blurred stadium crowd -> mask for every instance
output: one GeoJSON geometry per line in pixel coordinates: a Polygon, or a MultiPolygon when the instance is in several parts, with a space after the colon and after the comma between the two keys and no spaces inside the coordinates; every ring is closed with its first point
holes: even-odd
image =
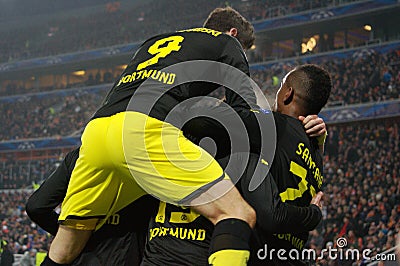
{"type": "MultiPolygon", "coordinates": [[[[395,246],[395,236],[400,230],[400,134],[399,130],[400,118],[375,121],[329,125],[324,162],[324,221],[312,232],[308,246],[319,251],[326,246],[335,246],[337,237],[346,237],[349,246],[360,249],[369,248],[377,253],[395,246]]],[[[157,33],[200,25],[205,16],[216,6],[229,4],[253,21],[301,12],[309,9],[334,5],[339,1],[331,0],[297,0],[249,1],[233,0],[227,2],[203,0],[196,1],[196,10],[188,0],[171,1],[141,1],[127,9],[120,9],[118,5],[107,6],[105,10],[94,12],[88,16],[75,16],[55,17],[51,22],[39,20],[33,24],[22,28],[18,27],[2,32],[0,43],[0,62],[7,62],[135,42],[157,33]],[[168,7],[176,14],[162,12],[168,7]],[[176,4],[176,8],[169,7],[176,4]]],[[[104,74],[91,75],[87,80],[58,87],[28,87],[12,82],[5,87],[0,87],[0,141],[78,135],[105,95],[109,86],[101,86],[112,83],[118,74],[108,72],[104,74]],[[89,90],[97,86],[97,90],[89,90]]],[[[61,151],[54,151],[52,158],[24,161],[16,161],[12,154],[0,163],[0,220],[1,224],[0,239],[5,239],[10,245],[14,253],[23,254],[30,249],[47,250],[51,239],[49,235],[30,221],[25,212],[24,206],[34,184],[39,183],[52,171],[65,154],[61,151]],[[27,188],[25,192],[14,189],[27,188]]],[[[400,94],[400,50],[394,50],[384,53],[373,53],[365,57],[323,60],[319,63],[330,72],[335,83],[328,105],[345,105],[398,99],[400,94]]],[[[283,63],[267,69],[253,70],[252,77],[269,98],[273,98],[283,76],[293,66],[283,63]]],[[[73,13],[74,1],[65,1],[66,10],[73,13]]],[[[52,6],[46,10],[40,9],[33,11],[38,17],[43,12],[51,12],[52,6]]],[[[0,14],[7,19],[5,8],[0,14]]],[[[297,63],[306,63],[309,61],[299,59],[297,63]]]]}
{"type": "Polygon", "coordinates": [[[360,250],[367,248],[373,250],[375,254],[396,245],[396,232],[400,232],[400,181],[398,177],[400,166],[400,154],[399,119],[350,125],[342,125],[330,126],[324,162],[324,180],[325,184],[323,210],[324,219],[321,225],[311,233],[312,237],[308,245],[318,250],[325,248],[329,245],[336,245],[337,238],[342,237],[347,239],[348,247],[360,250]]]}
{"type": "MultiPolygon", "coordinates": [[[[338,3],[352,2],[355,0],[314,0],[304,1],[298,0],[294,1],[290,0],[264,0],[260,1],[252,0],[245,1],[237,0],[226,1],[216,0],[197,0],[195,10],[191,1],[178,0],[174,1],[137,1],[140,3],[122,10],[118,5],[104,9],[102,4],[100,10],[94,8],[91,15],[80,16],[76,14],[63,17],[56,17],[51,21],[41,22],[39,17],[42,10],[36,10],[38,18],[36,23],[15,28],[10,27],[8,31],[2,32],[0,58],[0,62],[12,61],[54,55],[122,44],[137,42],[149,36],[164,32],[172,31],[184,28],[201,26],[204,19],[215,6],[221,6],[230,5],[239,11],[247,18],[252,21],[286,15],[312,9],[334,5],[338,3]],[[164,12],[167,8],[170,12],[164,12]],[[163,23],[159,23],[160,19],[163,23]]],[[[6,8],[2,17],[7,18],[6,8]]],[[[71,4],[65,4],[71,9],[71,4]]],[[[49,8],[51,13],[51,4],[49,8]]]]}
{"type": "MultiPolygon", "coordinates": [[[[66,136],[78,131],[82,128],[96,109],[107,91],[107,88],[96,93],[89,93],[84,90],[70,90],[57,93],[41,94],[23,95],[12,101],[3,101],[0,107],[0,122],[2,126],[0,133],[0,140],[39,138],[59,135],[66,136]],[[19,112],[13,112],[16,108],[19,112]],[[86,97],[81,97],[84,93],[86,97]]],[[[385,54],[374,54],[355,60],[351,58],[332,60],[324,60],[320,63],[332,74],[335,84],[328,105],[344,105],[387,100],[400,98],[400,64],[391,64],[400,61],[400,51],[391,51],[385,54]]],[[[275,93],[279,86],[279,81],[291,68],[290,64],[278,64],[276,67],[253,71],[252,77],[269,98],[274,98],[275,93]]],[[[84,82],[68,85],[72,87],[79,87],[114,82],[114,78],[111,73],[106,73],[104,77],[90,78],[84,82]]],[[[0,95],[2,96],[32,92],[32,88],[14,87],[11,82],[7,88],[0,89],[0,95]]],[[[51,88],[43,88],[43,91],[55,89],[51,88]]],[[[301,59],[299,63],[307,63],[301,59]]]]}

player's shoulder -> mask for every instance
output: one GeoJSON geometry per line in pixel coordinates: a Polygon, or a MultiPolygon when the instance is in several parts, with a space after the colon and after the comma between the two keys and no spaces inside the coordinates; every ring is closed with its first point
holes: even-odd
{"type": "Polygon", "coordinates": [[[300,120],[294,117],[280,113],[276,112],[273,112],[275,123],[278,138],[282,139],[283,136],[295,136],[302,137],[302,138],[307,135],[306,134],[304,130],[304,128],[300,120]]]}
{"type": "Polygon", "coordinates": [[[301,121],[294,117],[274,111],[272,112],[274,116],[275,122],[278,125],[286,126],[299,127],[299,125],[302,129],[302,126],[301,121]]]}

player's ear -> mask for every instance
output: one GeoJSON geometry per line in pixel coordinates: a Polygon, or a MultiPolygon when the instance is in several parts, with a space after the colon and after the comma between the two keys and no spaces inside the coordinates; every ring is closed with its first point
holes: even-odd
{"type": "Polygon", "coordinates": [[[230,35],[234,37],[238,36],[237,35],[237,28],[231,28],[228,33],[230,35]]]}
{"type": "Polygon", "coordinates": [[[285,105],[286,105],[290,104],[293,100],[294,95],[294,91],[292,87],[288,87],[285,92],[284,95],[283,101],[285,105]]]}

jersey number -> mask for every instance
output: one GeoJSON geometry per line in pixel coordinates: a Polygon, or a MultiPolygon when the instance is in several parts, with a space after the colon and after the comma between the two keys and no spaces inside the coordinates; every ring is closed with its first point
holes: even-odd
{"type": "MultiPolygon", "coordinates": [[[[301,178],[301,180],[298,185],[298,189],[291,188],[287,188],[284,192],[280,193],[280,196],[283,203],[287,200],[294,200],[302,196],[305,191],[306,193],[307,189],[308,182],[306,179],[307,174],[307,170],[303,167],[295,162],[291,161],[290,168],[290,172],[291,172],[295,175],[301,178]]],[[[314,196],[316,193],[315,189],[311,184],[310,189],[311,196],[314,196]]]]}
{"type": "Polygon", "coordinates": [[[151,55],[155,55],[153,57],[141,63],[137,66],[137,70],[140,70],[154,64],[158,63],[159,59],[164,58],[174,51],[179,51],[181,48],[181,43],[184,39],[184,37],[180,36],[172,36],[158,40],[152,45],[149,47],[148,51],[151,55]]]}
{"type": "MultiPolygon", "coordinates": [[[[189,223],[193,221],[198,217],[201,215],[195,212],[190,208],[182,208],[181,206],[182,212],[171,212],[169,222],[174,223],[189,223]]],[[[163,223],[165,222],[166,210],[166,202],[161,201],[159,207],[157,215],[155,219],[156,222],[163,223]]]]}

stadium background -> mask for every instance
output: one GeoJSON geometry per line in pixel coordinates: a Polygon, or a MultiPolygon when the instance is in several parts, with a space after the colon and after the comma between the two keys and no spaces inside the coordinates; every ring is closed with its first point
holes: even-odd
{"type": "MultiPolygon", "coordinates": [[[[35,254],[30,250],[47,250],[51,238],[28,219],[24,210],[26,200],[34,188],[52,171],[67,152],[78,145],[82,129],[142,40],[158,33],[199,26],[211,10],[218,6],[231,5],[254,23],[257,38],[255,46],[247,52],[253,77],[271,102],[284,74],[299,63],[316,63],[322,65],[331,72],[334,82],[334,89],[328,104],[321,114],[328,125],[328,136],[324,161],[324,221],[314,230],[307,246],[319,250],[331,245],[335,247],[337,238],[345,237],[349,248],[372,249],[374,254],[393,254],[396,235],[400,230],[400,139],[399,135],[400,107],[400,2],[396,0],[233,0],[229,1],[207,0],[190,1],[180,0],[125,1],[112,2],[105,0],[70,1],[52,0],[31,1],[25,0],[2,0],[0,4],[0,215],[1,228],[0,238],[7,241],[18,259],[35,254]]],[[[319,261],[324,265],[351,265],[351,262],[336,261],[319,261]]]]}

